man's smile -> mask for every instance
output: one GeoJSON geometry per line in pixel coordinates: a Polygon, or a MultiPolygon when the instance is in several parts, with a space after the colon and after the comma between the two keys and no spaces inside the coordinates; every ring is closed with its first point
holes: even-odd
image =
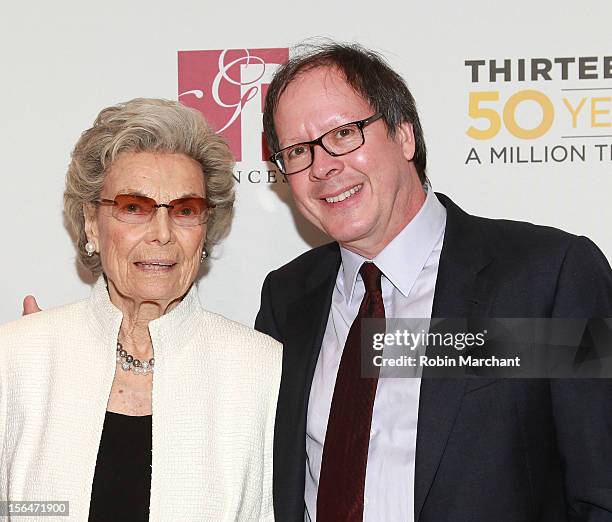
{"type": "Polygon", "coordinates": [[[319,199],[324,200],[329,203],[335,204],[351,197],[362,189],[363,184],[359,184],[347,189],[343,190],[335,195],[326,196],[319,199]]]}

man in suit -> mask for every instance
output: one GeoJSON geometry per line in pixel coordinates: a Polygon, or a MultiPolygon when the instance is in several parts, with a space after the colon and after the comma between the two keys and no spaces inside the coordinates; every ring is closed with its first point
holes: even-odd
{"type": "Polygon", "coordinates": [[[479,218],[466,214],[446,196],[434,193],[426,177],[426,149],[414,101],[403,80],[378,55],[360,47],[331,43],[295,57],[278,70],[268,90],[264,118],[265,133],[277,167],[286,175],[299,211],[335,241],[310,251],[266,276],[256,327],[284,344],[282,378],[275,431],[274,476],[275,513],[277,521],[366,522],[515,522],[612,521],[612,384],[611,380],[362,378],[355,357],[355,327],[361,317],[524,317],[583,318],[612,316],[612,274],[607,260],[590,240],[557,230],[524,223],[479,218]]]}

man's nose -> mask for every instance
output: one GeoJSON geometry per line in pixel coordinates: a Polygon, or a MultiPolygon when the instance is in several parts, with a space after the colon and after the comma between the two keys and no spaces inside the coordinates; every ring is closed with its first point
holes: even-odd
{"type": "Polygon", "coordinates": [[[340,173],[343,168],[343,162],[341,158],[330,154],[320,145],[315,145],[312,150],[313,158],[313,162],[310,168],[310,177],[314,180],[321,180],[329,178],[340,173]]]}

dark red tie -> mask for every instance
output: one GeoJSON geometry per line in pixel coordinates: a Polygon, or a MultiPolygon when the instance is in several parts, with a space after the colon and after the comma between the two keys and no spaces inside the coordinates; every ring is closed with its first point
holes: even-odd
{"type": "Polygon", "coordinates": [[[363,516],[365,480],[372,414],[378,378],[361,378],[361,320],[367,318],[385,318],[385,313],[381,287],[381,271],[372,263],[364,263],[360,270],[366,291],[357,316],[352,324],[348,334],[338,370],[328,422],[323,452],[317,500],[317,522],[362,522],[363,516]]]}

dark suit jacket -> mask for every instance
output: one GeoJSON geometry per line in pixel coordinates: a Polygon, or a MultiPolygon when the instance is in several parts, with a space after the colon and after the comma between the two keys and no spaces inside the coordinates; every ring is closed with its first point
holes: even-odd
{"type": "MultiPolygon", "coordinates": [[[[483,379],[421,379],[415,471],[415,520],[421,522],[515,522],[612,521],[612,380],[483,379]]],[[[469,216],[442,194],[437,196],[447,209],[447,225],[436,284],[432,317],[612,317],[612,273],[605,257],[590,240],[550,228],[523,223],[469,216]]],[[[275,429],[274,468],[274,496],[276,520],[280,522],[303,522],[304,506],[306,415],[311,384],[329,312],[333,288],[340,263],[339,247],[335,242],[310,251],[266,276],[256,327],[284,344],[283,369],[275,429]]]]}

